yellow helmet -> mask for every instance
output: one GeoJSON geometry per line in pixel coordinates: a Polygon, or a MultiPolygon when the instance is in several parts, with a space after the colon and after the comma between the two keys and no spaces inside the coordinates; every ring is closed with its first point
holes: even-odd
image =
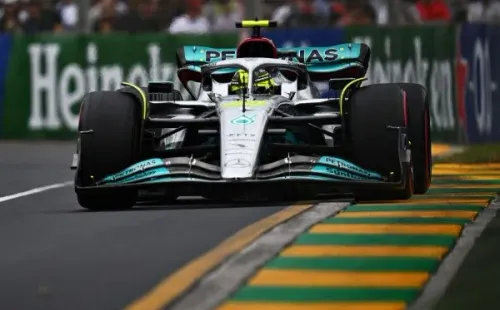
{"type": "MultiPolygon", "coordinates": [[[[258,90],[258,93],[263,94],[272,94],[276,85],[275,81],[273,80],[271,76],[267,71],[263,70],[259,70],[256,74],[253,84],[254,88],[258,90]]],[[[232,79],[230,87],[230,93],[236,93],[240,91],[247,86],[249,77],[248,76],[248,72],[240,68],[235,74],[232,79]]]]}

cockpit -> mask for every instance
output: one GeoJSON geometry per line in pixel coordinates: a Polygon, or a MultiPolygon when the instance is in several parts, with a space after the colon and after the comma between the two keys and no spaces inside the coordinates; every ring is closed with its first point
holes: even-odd
{"type": "Polygon", "coordinates": [[[282,60],[250,58],[245,59],[230,60],[214,63],[207,65],[202,68],[201,94],[200,99],[202,99],[204,92],[208,98],[209,93],[219,96],[227,96],[231,95],[246,96],[268,96],[281,95],[290,98],[291,94],[297,92],[304,83],[307,84],[307,72],[299,66],[282,60]]]}

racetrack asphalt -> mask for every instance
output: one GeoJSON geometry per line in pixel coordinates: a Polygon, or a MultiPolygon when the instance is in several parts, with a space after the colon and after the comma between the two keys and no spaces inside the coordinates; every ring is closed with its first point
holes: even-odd
{"type": "MultiPolygon", "coordinates": [[[[52,310],[63,309],[120,309],[148,291],[164,278],[191,260],[212,248],[244,227],[283,209],[287,206],[265,206],[207,205],[194,202],[184,205],[170,206],[138,207],[132,211],[110,212],[86,212],[78,206],[72,185],[0,202],[0,309],[48,309],[52,310]]],[[[74,149],[74,143],[20,142],[0,142],[0,198],[39,187],[73,180],[73,172],[69,169],[74,149]]]]}

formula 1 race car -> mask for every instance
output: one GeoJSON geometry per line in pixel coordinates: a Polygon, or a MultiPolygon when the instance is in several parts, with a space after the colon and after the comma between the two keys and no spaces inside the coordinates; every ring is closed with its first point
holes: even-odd
{"type": "Polygon", "coordinates": [[[253,28],[253,34],[241,42],[236,49],[221,49],[199,46],[184,46],[177,51],[178,77],[192,97],[186,101],[170,81],[152,82],[143,87],[127,83],[115,91],[97,91],[88,93],[82,101],[76,150],[71,167],[76,170],[75,189],[79,205],[94,210],[127,208],[142,200],[150,200],[157,193],[170,202],[181,196],[201,196],[212,200],[313,199],[333,195],[348,195],[358,200],[384,200],[407,199],[413,195],[425,193],[430,185],[431,173],[430,129],[426,90],[421,85],[408,83],[382,84],[362,86],[370,57],[370,49],[366,44],[349,43],[326,47],[294,48],[278,49],[272,41],[259,35],[261,27],[276,27],[276,22],[255,20],[236,23],[239,28],[253,28]],[[321,98],[315,85],[316,81],[328,81],[329,88],[339,94],[330,98],[321,98]]]}

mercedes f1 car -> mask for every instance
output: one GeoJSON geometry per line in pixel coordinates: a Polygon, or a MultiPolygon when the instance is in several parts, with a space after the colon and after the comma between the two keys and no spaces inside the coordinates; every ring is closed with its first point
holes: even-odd
{"type": "Polygon", "coordinates": [[[382,84],[362,86],[370,59],[370,49],[366,44],[349,43],[326,47],[294,48],[277,48],[272,41],[260,35],[261,27],[276,27],[275,22],[257,20],[238,22],[237,27],[253,28],[253,34],[234,48],[222,49],[200,46],[184,46],[177,51],[178,76],[192,98],[184,98],[171,81],[154,81],[144,86],[122,83],[123,87],[115,91],[96,91],[88,93],[82,101],[78,130],[77,147],[72,166],[75,171],[75,190],[80,206],[95,210],[128,208],[156,193],[171,202],[181,196],[201,196],[213,200],[307,199],[333,195],[348,195],[358,200],[384,200],[407,199],[414,194],[424,194],[430,185],[431,163],[429,115],[426,91],[422,85],[407,83],[382,84]],[[319,80],[327,83],[337,95],[321,99],[316,85],[319,80]]]}

